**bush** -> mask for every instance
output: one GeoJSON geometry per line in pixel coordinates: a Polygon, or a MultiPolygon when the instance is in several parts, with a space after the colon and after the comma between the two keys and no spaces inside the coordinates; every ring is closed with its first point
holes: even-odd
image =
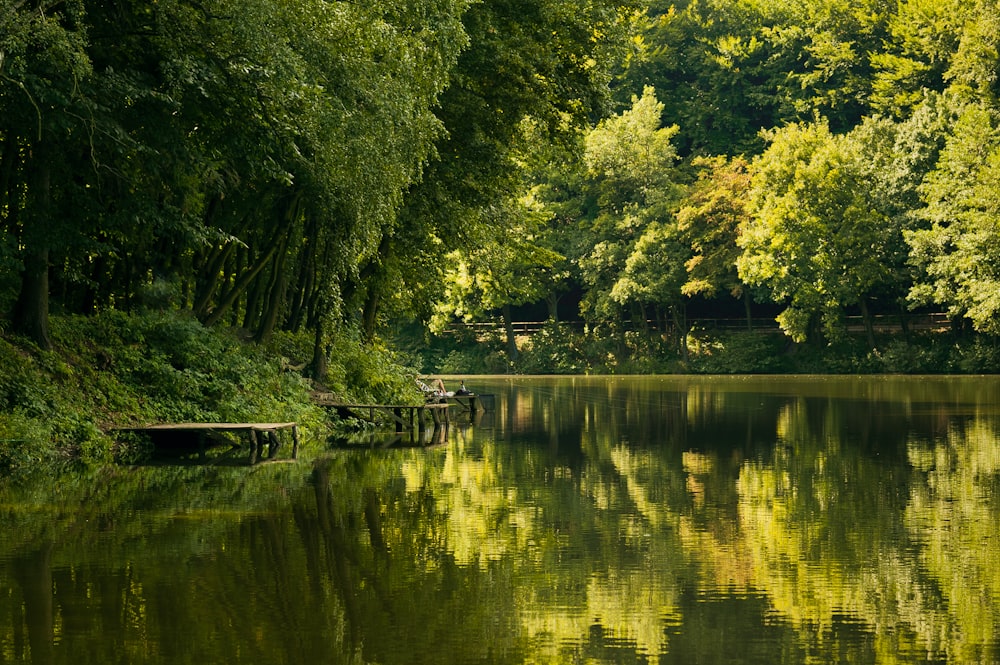
{"type": "Polygon", "coordinates": [[[47,426],[45,421],[18,411],[10,413],[0,414],[0,473],[7,475],[50,463],[56,457],[51,428],[47,426]]]}
{"type": "Polygon", "coordinates": [[[997,338],[989,336],[978,336],[972,339],[956,345],[952,348],[949,360],[953,372],[967,374],[990,373],[1000,373],[1000,349],[997,338]]]}
{"type": "Polygon", "coordinates": [[[521,352],[517,367],[518,371],[527,374],[577,374],[589,372],[590,366],[586,354],[584,336],[566,323],[549,321],[542,329],[530,337],[521,352]]]}
{"type": "Polygon", "coordinates": [[[772,333],[750,332],[733,332],[715,335],[700,335],[689,340],[690,355],[688,366],[691,372],[706,374],[768,374],[789,371],[788,341],[785,336],[772,333]]]}

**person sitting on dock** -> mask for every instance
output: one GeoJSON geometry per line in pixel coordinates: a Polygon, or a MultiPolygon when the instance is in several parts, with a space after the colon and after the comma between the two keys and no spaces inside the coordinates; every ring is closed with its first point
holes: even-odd
{"type": "Polygon", "coordinates": [[[433,385],[429,385],[417,378],[416,383],[425,396],[428,401],[441,401],[448,397],[452,397],[455,393],[447,391],[442,380],[438,378],[431,380],[433,385]]]}

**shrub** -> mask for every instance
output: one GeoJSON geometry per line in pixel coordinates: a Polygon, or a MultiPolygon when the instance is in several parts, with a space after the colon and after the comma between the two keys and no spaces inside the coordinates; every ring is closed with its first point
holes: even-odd
{"type": "Polygon", "coordinates": [[[542,329],[531,336],[522,350],[517,366],[518,371],[527,374],[574,374],[585,373],[590,369],[585,350],[585,339],[582,334],[566,323],[549,321],[545,324],[542,329]]]}
{"type": "Polygon", "coordinates": [[[715,335],[701,335],[691,340],[689,346],[691,353],[688,366],[693,373],[716,374],[759,373],[765,374],[786,372],[789,368],[788,341],[784,336],[771,333],[743,332],[734,332],[715,335]]]}

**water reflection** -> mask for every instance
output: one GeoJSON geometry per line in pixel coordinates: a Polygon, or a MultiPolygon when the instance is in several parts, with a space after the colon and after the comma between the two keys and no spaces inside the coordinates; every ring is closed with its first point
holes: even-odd
{"type": "Polygon", "coordinates": [[[301,455],[299,463],[237,468],[199,467],[109,468],[95,475],[0,488],[0,662],[289,663],[608,663],[999,662],[1000,540],[1000,395],[996,378],[580,378],[483,380],[475,389],[496,394],[493,410],[476,420],[459,419],[441,439],[374,443],[301,455]]]}

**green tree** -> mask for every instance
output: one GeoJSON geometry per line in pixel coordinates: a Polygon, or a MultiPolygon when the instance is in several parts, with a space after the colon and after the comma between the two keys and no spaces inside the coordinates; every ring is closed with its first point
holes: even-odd
{"type": "Polygon", "coordinates": [[[747,198],[750,187],[749,163],[742,157],[726,158],[718,157],[694,159],[692,165],[701,169],[698,180],[686,194],[677,213],[678,228],[686,237],[693,253],[686,263],[687,280],[680,289],[685,296],[702,295],[711,298],[723,291],[744,301],[748,324],[751,328],[751,290],[740,280],[735,264],[740,253],[738,242],[741,225],[745,223],[748,215],[747,198]]]}
{"type": "MultiPolygon", "coordinates": [[[[652,223],[675,226],[671,211],[678,194],[675,169],[676,153],[672,140],[678,131],[677,126],[661,127],[663,107],[652,88],[647,88],[641,98],[634,98],[632,108],[601,122],[587,135],[584,156],[587,172],[585,186],[586,196],[594,201],[594,216],[580,221],[588,250],[578,259],[583,280],[587,288],[583,303],[586,312],[599,319],[616,320],[621,303],[642,305],[631,297],[639,294],[634,289],[621,287],[616,296],[613,292],[637,243],[652,223]]],[[[662,233],[654,231],[644,244],[644,251],[652,248],[656,238],[665,239],[662,233]]],[[[639,270],[644,261],[636,257],[634,270],[639,270]]]]}
{"type": "Polygon", "coordinates": [[[6,2],[0,12],[0,212],[7,266],[20,274],[19,283],[12,286],[16,295],[12,313],[12,326],[44,348],[51,347],[48,318],[50,266],[76,235],[73,207],[82,184],[75,172],[86,167],[89,141],[97,121],[89,121],[97,112],[91,93],[92,64],[86,51],[87,41],[81,2],[6,2]]]}
{"type": "Polygon", "coordinates": [[[515,362],[519,355],[512,318],[512,307],[537,301],[550,293],[554,283],[565,276],[565,257],[539,243],[539,233],[545,221],[544,213],[529,208],[522,202],[512,201],[495,213],[503,217],[494,223],[496,234],[490,242],[462,251],[457,250],[448,256],[449,267],[444,282],[445,294],[436,307],[435,326],[440,329],[457,317],[466,322],[480,321],[499,312],[504,325],[508,360],[515,362]]]}
{"type": "Polygon", "coordinates": [[[945,75],[962,39],[963,26],[972,18],[975,3],[962,2],[958,0],[906,0],[899,3],[888,24],[889,35],[884,48],[873,55],[874,74],[872,104],[875,109],[888,115],[904,117],[920,102],[924,90],[943,91],[946,85],[945,75]]]}
{"type": "Polygon", "coordinates": [[[929,173],[919,189],[927,207],[919,213],[930,226],[909,232],[906,237],[911,247],[911,261],[921,272],[921,277],[908,294],[914,304],[936,304],[946,306],[951,316],[968,318],[977,331],[1000,334],[1000,275],[997,271],[1000,259],[1000,232],[996,226],[1000,211],[1000,118],[995,110],[978,105],[968,105],[960,114],[949,132],[935,169],[929,173]]]}
{"type": "Polygon", "coordinates": [[[757,132],[763,127],[772,127],[778,120],[781,106],[777,91],[778,82],[793,65],[786,54],[771,48],[766,39],[770,26],[765,12],[749,3],[736,3],[725,0],[697,0],[693,2],[670,3],[651,1],[644,13],[636,17],[631,48],[619,74],[618,103],[627,108],[631,94],[639,94],[646,85],[655,88],[664,104],[663,119],[680,127],[675,143],[682,155],[758,153],[764,146],[757,132]]]}
{"type": "Polygon", "coordinates": [[[787,305],[777,319],[786,333],[799,342],[813,336],[821,322],[828,339],[836,338],[842,330],[840,320],[845,306],[858,305],[868,322],[867,297],[890,277],[886,263],[887,245],[891,245],[894,232],[886,214],[868,199],[867,157],[855,137],[833,135],[824,121],[805,125],[794,124],[772,134],[770,148],[754,162],[750,204],[754,215],[744,227],[739,241],[744,250],[737,263],[741,280],[769,287],[773,300],[787,305]]]}
{"type": "Polygon", "coordinates": [[[686,340],[688,329],[685,304],[687,299],[682,290],[687,277],[686,266],[691,256],[690,247],[676,223],[671,220],[664,223],[653,221],[645,229],[632,248],[618,277],[609,295],[612,300],[622,305],[631,305],[637,308],[640,322],[645,327],[648,316],[647,307],[652,307],[657,319],[661,319],[660,313],[669,312],[671,318],[669,326],[665,322],[658,324],[661,329],[670,330],[681,356],[686,360],[688,355],[686,340]]]}
{"type": "Polygon", "coordinates": [[[399,223],[385,245],[390,259],[372,268],[386,275],[382,289],[398,292],[402,283],[412,302],[402,313],[426,316],[429,310],[421,304],[434,301],[448,252],[491,245],[502,232],[495,224],[507,218],[498,214],[524,193],[522,177],[528,155],[538,150],[532,144],[552,142],[572,146],[579,130],[608,111],[608,71],[625,36],[624,15],[632,0],[555,0],[527,3],[517,0],[489,0],[475,3],[462,18],[470,43],[460,56],[436,112],[446,131],[435,144],[435,155],[428,163],[421,180],[408,190],[399,223]]]}

